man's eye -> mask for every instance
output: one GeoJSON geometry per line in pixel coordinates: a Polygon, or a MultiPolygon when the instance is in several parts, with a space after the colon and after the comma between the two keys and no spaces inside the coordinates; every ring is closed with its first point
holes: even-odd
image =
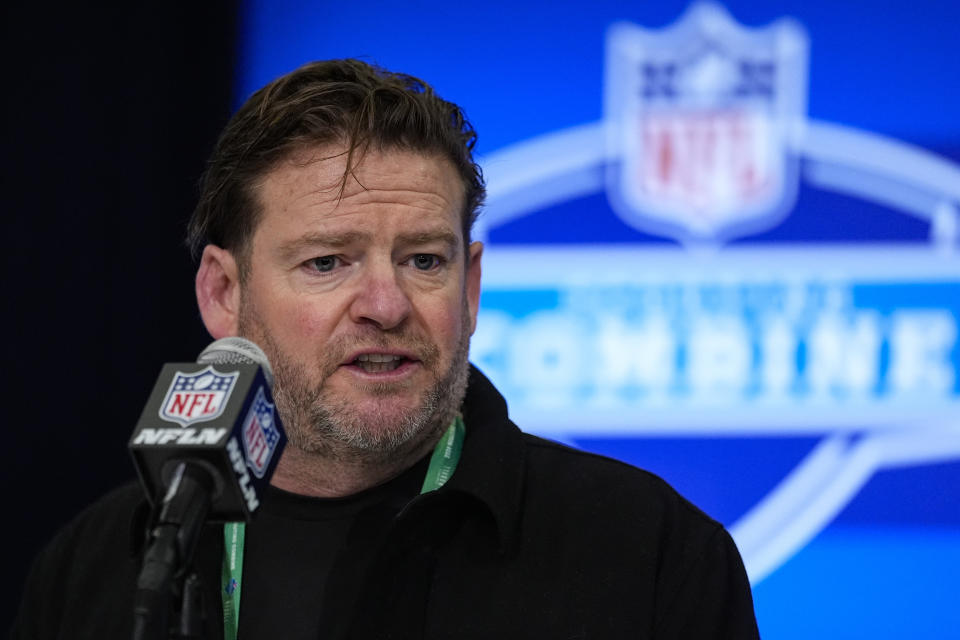
{"type": "Polygon", "coordinates": [[[310,264],[317,272],[328,272],[333,270],[339,263],[339,259],[335,256],[322,256],[310,260],[310,264]]]}
{"type": "Polygon", "coordinates": [[[440,265],[440,259],[438,256],[431,254],[415,254],[411,259],[411,263],[416,269],[426,271],[433,269],[440,265]]]}

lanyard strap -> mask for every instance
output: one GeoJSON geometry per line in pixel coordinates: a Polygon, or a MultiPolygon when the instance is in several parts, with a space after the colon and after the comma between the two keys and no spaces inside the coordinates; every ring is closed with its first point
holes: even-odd
{"type": "Polygon", "coordinates": [[[241,522],[226,522],[224,526],[225,553],[222,565],[221,583],[224,587],[222,602],[224,621],[224,640],[235,640],[237,636],[243,563],[243,550],[245,531],[245,524],[241,522]]]}
{"type": "Polygon", "coordinates": [[[443,435],[434,448],[421,490],[421,494],[438,489],[444,485],[452,475],[456,468],[461,454],[465,432],[465,427],[462,417],[458,414],[450,426],[443,435]]]}
{"type": "MultiPolygon", "coordinates": [[[[237,639],[241,593],[245,523],[241,522],[229,522],[224,524],[224,556],[221,575],[223,590],[221,594],[224,620],[224,640],[233,640],[237,639]]],[[[420,493],[423,494],[440,488],[446,483],[456,469],[462,450],[465,433],[465,425],[459,413],[436,445],[433,451],[420,493]]]]}

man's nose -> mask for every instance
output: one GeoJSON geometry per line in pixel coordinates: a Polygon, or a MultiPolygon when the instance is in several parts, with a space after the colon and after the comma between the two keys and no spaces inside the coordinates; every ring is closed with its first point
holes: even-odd
{"type": "Polygon", "coordinates": [[[358,290],[350,306],[350,316],[353,321],[362,324],[372,324],[383,330],[390,330],[402,324],[411,312],[411,302],[400,281],[396,265],[385,263],[367,265],[358,284],[358,290]]]}

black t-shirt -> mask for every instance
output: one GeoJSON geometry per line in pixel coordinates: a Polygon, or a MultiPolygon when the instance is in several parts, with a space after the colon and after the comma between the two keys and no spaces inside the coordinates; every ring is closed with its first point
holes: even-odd
{"type": "Polygon", "coordinates": [[[294,640],[336,636],[335,628],[343,628],[349,621],[343,613],[350,611],[370,559],[381,542],[395,515],[420,492],[429,459],[425,459],[399,476],[381,485],[344,498],[314,498],[287,492],[271,487],[266,494],[257,517],[246,529],[239,626],[240,637],[257,638],[274,637],[294,640]]]}

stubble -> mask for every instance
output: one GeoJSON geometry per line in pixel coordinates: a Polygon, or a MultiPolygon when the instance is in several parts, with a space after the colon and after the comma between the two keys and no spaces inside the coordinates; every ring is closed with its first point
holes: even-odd
{"type": "MultiPolygon", "coordinates": [[[[304,364],[283,351],[249,305],[241,305],[240,333],[258,343],[266,353],[275,372],[274,397],[290,443],[307,453],[338,461],[364,465],[378,465],[391,462],[420,447],[424,442],[437,440],[459,410],[465,395],[469,370],[469,312],[464,302],[460,336],[449,365],[444,372],[440,370],[440,351],[433,342],[404,328],[386,332],[370,327],[364,328],[364,334],[335,340],[326,345],[323,353],[313,354],[314,365],[304,364]],[[417,353],[422,367],[433,374],[433,379],[412,408],[400,411],[377,407],[375,402],[364,402],[364,410],[347,398],[339,397],[325,383],[347,355],[360,347],[388,350],[394,348],[417,353]]],[[[390,396],[409,391],[402,383],[369,383],[356,387],[365,398],[380,398],[387,407],[390,396]]]]}

